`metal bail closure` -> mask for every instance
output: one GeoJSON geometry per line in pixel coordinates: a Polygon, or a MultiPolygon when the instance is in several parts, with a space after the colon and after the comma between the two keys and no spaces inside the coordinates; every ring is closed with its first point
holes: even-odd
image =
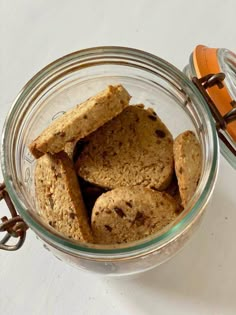
{"type": "Polygon", "coordinates": [[[192,64],[195,76],[191,77],[193,82],[205,99],[214,118],[218,135],[220,142],[221,151],[225,157],[236,170],[236,55],[233,53],[225,49],[221,49],[209,48],[205,46],[199,45],[195,49],[192,55],[192,64]]]}
{"type": "Polygon", "coordinates": [[[11,218],[9,218],[9,219],[5,216],[1,218],[2,223],[0,223],[0,232],[5,232],[5,234],[2,239],[0,237],[0,249],[4,250],[13,251],[19,249],[23,244],[25,240],[26,236],[26,231],[28,227],[23,220],[17,213],[13,204],[10,198],[6,189],[5,184],[0,184],[0,200],[4,199],[8,207],[11,214],[11,218]],[[10,246],[9,242],[11,238],[16,238],[18,239],[16,243],[12,245],[12,243],[10,246]]]}

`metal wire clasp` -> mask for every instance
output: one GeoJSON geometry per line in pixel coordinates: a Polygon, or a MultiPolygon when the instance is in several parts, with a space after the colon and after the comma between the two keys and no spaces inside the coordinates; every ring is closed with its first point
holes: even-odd
{"type": "Polygon", "coordinates": [[[5,184],[0,184],[0,200],[4,199],[8,207],[11,214],[11,218],[9,219],[5,216],[1,218],[2,223],[0,223],[0,232],[5,232],[4,238],[0,239],[0,249],[4,250],[13,251],[19,249],[23,244],[25,240],[26,235],[26,231],[28,227],[21,217],[18,215],[6,189],[5,184]],[[18,238],[17,243],[13,245],[12,245],[7,244],[12,237],[14,238],[18,238]]]}
{"type": "Polygon", "coordinates": [[[217,132],[220,139],[236,157],[236,149],[226,132],[225,132],[227,125],[231,122],[236,120],[236,102],[232,101],[231,103],[233,107],[226,115],[222,116],[218,109],[207,92],[206,89],[215,85],[217,85],[220,89],[224,86],[222,82],[225,78],[225,73],[219,73],[215,74],[209,74],[199,79],[193,76],[192,81],[204,97],[215,120],[217,132]]]}

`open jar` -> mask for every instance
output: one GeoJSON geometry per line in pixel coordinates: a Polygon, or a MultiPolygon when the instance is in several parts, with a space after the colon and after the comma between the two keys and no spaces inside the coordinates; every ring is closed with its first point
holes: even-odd
{"type": "MultiPolygon", "coordinates": [[[[187,66],[185,71],[189,77],[164,60],[145,52],[133,49],[120,47],[99,47],[83,50],[70,54],[59,59],[44,68],[31,79],[22,90],[16,99],[6,119],[2,134],[1,163],[5,183],[1,187],[1,198],[5,198],[11,212],[12,218],[8,220],[4,217],[0,226],[0,230],[6,233],[0,243],[0,249],[14,250],[20,247],[24,241],[27,227],[33,230],[43,242],[45,247],[51,251],[56,257],[83,269],[101,274],[118,276],[132,274],[151,269],[169,259],[180,250],[189,239],[198,226],[213,191],[217,177],[219,157],[218,149],[219,145],[217,130],[223,130],[222,134],[227,135],[229,144],[222,140],[224,153],[228,152],[232,165],[236,167],[235,158],[235,143],[227,128],[228,124],[235,123],[234,111],[228,115],[232,119],[228,122],[221,114],[221,125],[217,120],[219,116],[212,116],[213,110],[209,94],[205,91],[207,84],[211,87],[222,84],[222,74],[214,73],[202,80],[192,71],[192,65],[187,66]],[[182,132],[188,129],[193,130],[198,137],[201,145],[203,160],[200,180],[194,195],[184,210],[173,223],[160,232],[142,240],[124,245],[114,247],[106,245],[83,244],[67,238],[58,233],[44,222],[39,215],[35,200],[34,181],[35,160],[28,150],[28,146],[37,135],[54,120],[76,104],[78,104],[109,85],[121,83],[132,96],[132,104],[142,103],[155,110],[175,137],[182,132]],[[7,245],[11,236],[17,237],[17,245],[7,245]]],[[[235,77],[235,67],[233,71],[235,77]]]]}

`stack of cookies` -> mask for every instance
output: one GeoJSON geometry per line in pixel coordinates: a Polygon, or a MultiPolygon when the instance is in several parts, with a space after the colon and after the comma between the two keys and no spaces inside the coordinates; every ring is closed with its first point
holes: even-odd
{"type": "Polygon", "coordinates": [[[120,244],[138,240],[158,232],[175,220],[179,213],[187,204],[192,197],[197,187],[201,171],[201,150],[200,145],[193,131],[187,131],[181,134],[174,140],[169,130],[151,107],[146,109],[143,104],[129,105],[130,95],[122,85],[108,87],[104,90],[66,113],[56,120],[33,141],[29,147],[31,152],[37,159],[35,174],[35,188],[41,216],[49,225],[65,236],[82,242],[102,244],[120,244]]]}

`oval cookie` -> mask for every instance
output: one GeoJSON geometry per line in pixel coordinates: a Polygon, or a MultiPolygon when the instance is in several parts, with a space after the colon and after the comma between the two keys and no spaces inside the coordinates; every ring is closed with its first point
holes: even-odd
{"type": "Polygon", "coordinates": [[[201,149],[200,144],[193,132],[188,130],[184,132],[177,137],[174,142],[174,150],[175,170],[178,181],[179,188],[180,194],[182,201],[182,205],[185,207],[194,194],[200,177],[201,172],[202,160],[201,149]]]}
{"type": "Polygon", "coordinates": [[[173,141],[172,136],[167,128],[153,110],[149,109],[145,109],[141,106],[128,106],[124,111],[86,138],[87,144],[78,159],[76,165],[79,175],[86,180],[97,185],[110,189],[123,186],[133,186],[137,185],[157,190],[162,190],[167,187],[172,177],[174,165],[173,164],[173,141]]]}
{"type": "Polygon", "coordinates": [[[103,194],[97,199],[92,212],[92,229],[97,243],[104,244],[118,244],[138,240],[159,231],[175,219],[177,215],[176,213],[177,207],[175,200],[166,193],[153,191],[149,189],[140,187],[120,187],[103,194]]]}

